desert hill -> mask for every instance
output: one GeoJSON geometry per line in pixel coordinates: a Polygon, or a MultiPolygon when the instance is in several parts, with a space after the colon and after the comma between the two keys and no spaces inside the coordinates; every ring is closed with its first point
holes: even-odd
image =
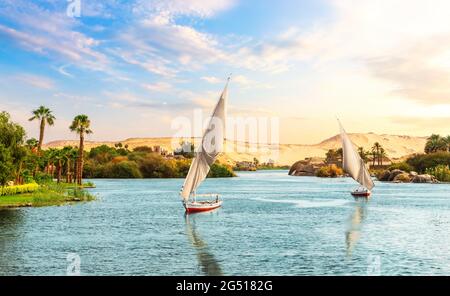
{"type": "MultiPolygon", "coordinates": [[[[226,145],[227,153],[219,157],[223,161],[231,162],[242,161],[251,161],[254,157],[258,158],[261,162],[265,162],[270,159],[274,160],[276,164],[285,165],[290,165],[296,161],[309,157],[324,157],[326,152],[330,149],[336,149],[341,147],[340,135],[336,135],[317,144],[310,145],[294,144],[280,144],[277,146],[270,146],[265,144],[259,145],[251,144],[243,142],[232,142],[228,141],[226,145]]],[[[401,136],[397,135],[380,135],[372,133],[357,133],[348,135],[356,146],[361,146],[368,150],[372,147],[373,143],[378,142],[384,147],[387,153],[390,158],[400,158],[410,154],[423,152],[426,140],[426,137],[401,136]]],[[[140,146],[159,146],[165,150],[170,151],[174,151],[172,141],[176,147],[180,140],[168,137],[166,138],[131,138],[119,142],[131,149],[140,146]]],[[[47,143],[43,148],[61,148],[65,146],[77,146],[79,141],[73,140],[62,140],[47,143]]],[[[114,146],[118,142],[106,141],[85,141],[86,150],[102,145],[114,146]]]]}

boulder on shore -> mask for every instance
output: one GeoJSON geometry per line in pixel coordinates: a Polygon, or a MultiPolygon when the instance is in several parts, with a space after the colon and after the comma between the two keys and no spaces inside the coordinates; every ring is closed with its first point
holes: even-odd
{"type": "Polygon", "coordinates": [[[434,176],[427,174],[423,174],[421,175],[417,175],[412,178],[412,182],[415,183],[438,183],[438,181],[435,176],[434,176]]]}
{"type": "Polygon", "coordinates": [[[405,172],[399,174],[397,174],[393,180],[393,182],[400,183],[409,183],[411,182],[411,178],[409,174],[405,172]]]}
{"type": "Polygon", "coordinates": [[[385,181],[399,183],[440,183],[435,176],[427,174],[419,174],[413,171],[409,172],[410,173],[397,169],[390,171],[388,170],[378,175],[378,181],[385,181]]]}
{"type": "Polygon", "coordinates": [[[289,175],[294,176],[315,176],[316,173],[318,169],[324,165],[323,161],[322,159],[310,158],[306,158],[305,160],[301,160],[294,163],[291,167],[289,171],[289,175]]]}
{"type": "Polygon", "coordinates": [[[394,181],[397,175],[404,174],[405,172],[399,169],[395,169],[391,171],[390,170],[390,174],[387,180],[388,181],[394,181]]]}

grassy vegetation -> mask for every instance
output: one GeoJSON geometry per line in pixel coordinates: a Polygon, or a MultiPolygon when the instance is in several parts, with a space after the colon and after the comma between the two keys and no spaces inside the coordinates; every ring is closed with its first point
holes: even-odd
{"type": "Polygon", "coordinates": [[[331,165],[330,165],[322,167],[318,170],[317,169],[316,176],[319,177],[335,177],[342,176],[344,173],[342,169],[333,164],[331,165]]]}
{"type": "Polygon", "coordinates": [[[86,191],[76,187],[72,184],[65,184],[47,183],[42,185],[36,190],[27,193],[6,195],[0,197],[0,208],[25,207],[36,207],[60,205],[72,202],[90,201],[95,199],[93,195],[90,194],[86,191]]]}
{"type": "Polygon", "coordinates": [[[440,165],[446,166],[450,166],[450,152],[440,151],[438,152],[430,153],[426,154],[422,154],[416,155],[408,159],[406,162],[415,169],[418,173],[425,173],[426,169],[431,169],[436,167],[440,165]]]}
{"type": "Polygon", "coordinates": [[[444,182],[450,182],[450,167],[445,165],[439,165],[433,168],[429,168],[425,170],[426,173],[435,176],[439,181],[444,182]]]}

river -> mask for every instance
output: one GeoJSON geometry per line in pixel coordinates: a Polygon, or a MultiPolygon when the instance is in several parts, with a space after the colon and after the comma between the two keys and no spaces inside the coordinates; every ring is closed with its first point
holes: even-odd
{"type": "Polygon", "coordinates": [[[346,275],[450,275],[450,184],[394,184],[377,182],[370,201],[355,200],[348,192],[356,186],[353,180],[347,178],[327,179],[312,177],[290,177],[286,171],[240,172],[236,178],[208,179],[202,184],[200,191],[206,193],[220,193],[224,201],[223,207],[213,212],[186,216],[178,195],[183,179],[93,180],[98,187],[90,191],[98,197],[96,201],[71,205],[39,208],[25,208],[0,211],[0,275],[63,275],[79,271],[81,275],[346,275]]]}

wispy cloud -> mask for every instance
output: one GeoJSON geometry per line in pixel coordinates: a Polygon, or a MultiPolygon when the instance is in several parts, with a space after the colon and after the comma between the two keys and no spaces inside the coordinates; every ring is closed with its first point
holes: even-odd
{"type": "Polygon", "coordinates": [[[157,83],[149,84],[142,84],[142,87],[148,90],[158,92],[166,92],[172,89],[172,85],[166,82],[155,82],[157,83]]]}
{"type": "Polygon", "coordinates": [[[37,75],[27,74],[21,74],[17,76],[16,75],[16,80],[23,82],[31,86],[42,89],[50,90],[55,88],[55,84],[54,81],[46,77],[41,76],[37,75]]]}
{"type": "Polygon", "coordinates": [[[201,78],[201,79],[209,83],[214,84],[220,83],[222,81],[218,78],[213,76],[204,76],[202,77],[201,78]]]}
{"type": "Polygon", "coordinates": [[[57,12],[52,12],[28,1],[18,0],[13,2],[7,1],[0,12],[0,16],[15,22],[15,28],[0,24],[0,33],[15,41],[19,45],[26,49],[42,55],[51,56],[55,55],[62,61],[68,61],[85,68],[93,70],[104,70],[107,66],[109,61],[106,55],[95,49],[101,42],[76,30],[77,22],[73,19],[66,16],[65,11],[57,12]]]}

